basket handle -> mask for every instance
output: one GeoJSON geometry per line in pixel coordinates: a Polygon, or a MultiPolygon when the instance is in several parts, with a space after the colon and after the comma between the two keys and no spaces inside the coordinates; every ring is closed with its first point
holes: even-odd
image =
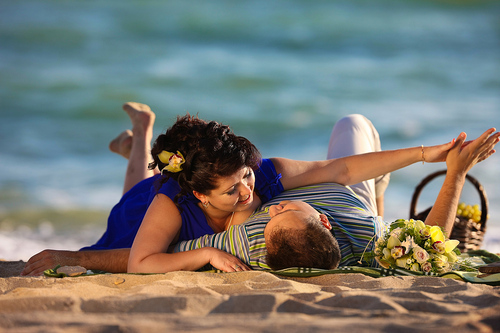
{"type": "MultiPolygon", "coordinates": [[[[469,182],[471,182],[478,192],[480,197],[481,203],[481,212],[482,210],[481,219],[481,232],[485,230],[488,212],[488,206],[489,206],[487,197],[483,187],[476,178],[468,174],[467,173],[466,178],[469,182]]],[[[417,208],[418,199],[424,187],[431,181],[435,178],[442,175],[446,175],[446,170],[442,170],[433,173],[424,178],[417,186],[413,194],[411,203],[410,212],[410,218],[415,218],[417,215],[416,206],[417,208]]],[[[430,210],[430,208],[427,209],[430,210]]]]}

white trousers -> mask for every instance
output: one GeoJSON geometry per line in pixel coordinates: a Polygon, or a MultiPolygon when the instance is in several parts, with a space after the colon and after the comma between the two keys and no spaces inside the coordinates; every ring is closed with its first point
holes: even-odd
{"type": "MultiPolygon", "coordinates": [[[[353,114],[342,118],[336,123],[332,131],[329,143],[327,158],[330,159],[371,152],[380,151],[381,147],[379,134],[370,120],[359,114],[353,114]]],[[[390,174],[385,175],[356,184],[350,186],[355,193],[367,204],[368,208],[372,210],[374,216],[378,215],[377,212],[376,198],[384,194],[385,190],[389,184],[390,174]]]]}

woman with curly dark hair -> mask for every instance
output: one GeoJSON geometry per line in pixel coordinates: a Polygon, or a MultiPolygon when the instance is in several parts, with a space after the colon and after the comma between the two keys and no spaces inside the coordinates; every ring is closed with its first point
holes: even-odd
{"type": "MultiPolygon", "coordinates": [[[[241,223],[261,204],[282,190],[274,168],[269,160],[262,160],[258,149],[246,138],[235,135],[228,126],[212,121],[208,122],[191,115],[179,116],[174,124],[156,139],[151,149],[155,115],[147,105],[131,102],[123,106],[132,123],[132,130],[126,130],[110,143],[110,150],[128,159],[122,198],[111,210],[106,231],[96,244],[77,251],[45,250],[29,259],[22,275],[35,275],[58,265],[77,265],[112,272],[126,272],[130,249],[143,220],[140,235],[137,248],[141,250],[146,243],[155,252],[166,252],[170,244],[225,230],[231,225],[241,223]]],[[[209,262],[220,269],[232,271],[234,267],[244,271],[248,267],[237,258],[217,249],[194,251],[192,258],[202,258],[203,264],[199,260],[183,258],[179,260],[166,260],[168,267],[159,266],[157,270],[197,269],[209,262]]],[[[145,272],[155,270],[149,265],[139,265],[137,270],[145,272]]],[[[131,258],[132,268],[137,257],[140,250],[135,250],[131,258]]]]}
{"type": "Polygon", "coordinates": [[[129,271],[163,272],[173,270],[192,270],[197,269],[209,262],[222,270],[244,270],[248,269],[245,264],[221,251],[213,249],[203,250],[181,255],[166,254],[168,247],[180,240],[193,239],[204,235],[227,230],[231,225],[242,223],[262,202],[267,200],[282,190],[272,163],[268,160],[262,160],[259,151],[250,141],[243,137],[235,135],[228,126],[212,121],[208,122],[188,114],[178,117],[176,122],[164,133],[158,136],[151,149],[152,161],[149,165],[149,170],[160,170],[160,174],[142,182],[152,183],[154,190],[148,199],[149,207],[132,247],[128,268],[129,271]]]}

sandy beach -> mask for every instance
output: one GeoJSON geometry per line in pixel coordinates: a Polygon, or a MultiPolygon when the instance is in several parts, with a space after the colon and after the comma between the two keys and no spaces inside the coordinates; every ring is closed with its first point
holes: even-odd
{"type": "Polygon", "coordinates": [[[436,330],[440,332],[489,332],[500,331],[500,287],[476,284],[438,277],[392,277],[374,278],[361,274],[341,274],[304,278],[281,277],[270,273],[257,271],[232,273],[173,272],[165,274],[145,275],[114,274],[59,278],[17,276],[25,263],[2,261],[0,265],[0,331],[5,332],[109,332],[113,331],[140,332],[162,331],[217,332],[296,332],[313,331],[394,332],[402,330],[406,332],[436,330]]]}

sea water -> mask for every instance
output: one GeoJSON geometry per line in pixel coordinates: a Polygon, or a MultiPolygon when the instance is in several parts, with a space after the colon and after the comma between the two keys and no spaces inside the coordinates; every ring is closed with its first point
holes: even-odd
{"type": "MultiPolygon", "coordinates": [[[[381,0],[359,1],[155,1],[83,1],[28,0],[1,2],[0,10],[0,259],[26,260],[33,254],[46,248],[74,250],[95,242],[105,229],[107,213],[121,196],[126,160],[108,151],[108,142],[130,124],[120,106],[126,101],[148,103],[157,114],[155,136],[169,126],[178,114],[190,113],[229,124],[235,132],[252,140],[266,157],[279,156],[304,160],[324,159],[331,129],[336,120],[349,113],[361,113],[371,119],[380,132],[383,148],[388,149],[445,143],[464,131],[473,139],[492,126],[500,127],[500,4],[494,1],[403,1],[381,0]]],[[[386,195],[386,220],[408,217],[411,197],[418,182],[431,172],[445,168],[444,164],[418,164],[394,173],[386,195]]],[[[500,253],[500,186],[499,156],[494,156],[470,171],[484,186],[490,203],[488,226],[484,248],[500,253]]],[[[419,205],[422,210],[431,205],[440,187],[437,183],[422,194],[419,205]]],[[[479,204],[479,196],[475,188],[465,188],[463,201],[479,204]]]]}

